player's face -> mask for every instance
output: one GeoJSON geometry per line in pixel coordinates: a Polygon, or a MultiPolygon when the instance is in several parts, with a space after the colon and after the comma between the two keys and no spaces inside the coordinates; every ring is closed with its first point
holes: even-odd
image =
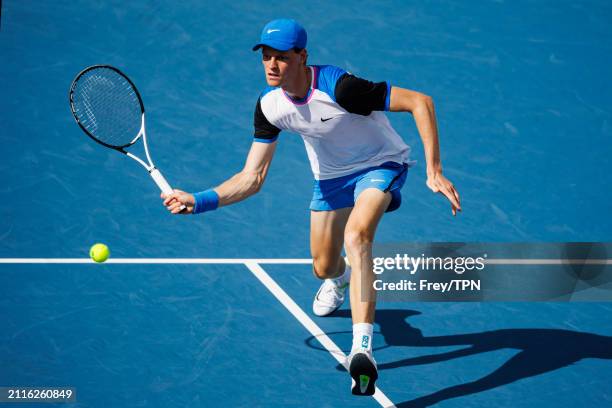
{"type": "Polygon", "coordinates": [[[269,47],[262,47],[262,61],[268,85],[277,87],[292,83],[298,75],[301,64],[302,57],[300,53],[296,53],[294,50],[284,51],[279,51],[269,47]]]}

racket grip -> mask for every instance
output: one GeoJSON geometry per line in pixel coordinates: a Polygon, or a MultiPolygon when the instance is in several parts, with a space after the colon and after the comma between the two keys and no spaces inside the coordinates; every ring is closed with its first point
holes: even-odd
{"type": "Polygon", "coordinates": [[[150,174],[152,178],[160,189],[164,194],[170,194],[174,191],[158,169],[157,168],[153,168],[150,172],[150,174]]]}
{"type": "MultiPolygon", "coordinates": [[[[149,172],[152,178],[160,189],[164,194],[169,194],[173,193],[173,189],[172,188],[157,168],[154,168],[149,172]]],[[[183,204],[182,204],[181,209],[182,210],[186,208],[183,204]]]]}

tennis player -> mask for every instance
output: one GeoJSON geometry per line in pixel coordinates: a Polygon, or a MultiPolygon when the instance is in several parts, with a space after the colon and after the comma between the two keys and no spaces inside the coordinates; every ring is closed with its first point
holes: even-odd
{"type": "Polygon", "coordinates": [[[304,141],[315,181],[311,205],[311,248],[314,275],[324,281],[313,300],[313,313],[319,316],[330,315],[343,304],[346,289],[349,285],[353,325],[353,345],[348,360],[352,382],[352,393],[358,395],[373,395],[378,374],[375,361],[372,355],[372,341],[375,304],[375,292],[372,286],[373,278],[372,244],[378,224],[384,213],[396,210],[402,201],[400,192],[411,164],[409,157],[410,149],[392,127],[383,111],[412,112],[424,146],[427,165],[427,185],[433,192],[442,194],[449,200],[453,216],[461,210],[459,196],[451,182],[442,175],[436,121],[432,99],[421,93],[391,85],[387,82],[369,82],[335,66],[307,64],[307,33],[295,20],[281,19],[269,22],[262,31],[260,40],[252,49],[261,51],[263,67],[268,86],[257,99],[254,116],[254,139],[243,169],[217,187],[193,194],[177,190],[164,198],[164,205],[174,214],[202,213],[243,200],[259,191],[264,183],[281,131],[286,130],[300,134],[304,141]],[[344,244],[349,266],[341,254],[344,244]]]}

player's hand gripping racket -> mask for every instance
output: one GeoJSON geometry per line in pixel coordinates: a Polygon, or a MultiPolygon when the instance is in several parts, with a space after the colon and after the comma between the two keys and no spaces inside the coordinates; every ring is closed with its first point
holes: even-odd
{"type": "MultiPolygon", "coordinates": [[[[78,74],[71,84],[69,95],[71,111],[77,123],[86,134],[98,143],[122,153],[137,161],[147,170],[155,182],[164,194],[173,194],[173,189],[154,165],[149,153],[145,128],[145,111],[141,96],[132,81],[118,69],[107,65],[94,65],[85,69],[78,74]],[[140,139],[142,139],[147,162],[125,150],[140,139]]],[[[186,207],[182,205],[181,210],[186,207]]]]}

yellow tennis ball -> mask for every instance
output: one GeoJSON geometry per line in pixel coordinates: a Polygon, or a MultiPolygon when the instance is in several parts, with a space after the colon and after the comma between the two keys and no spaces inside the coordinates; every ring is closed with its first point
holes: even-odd
{"type": "Polygon", "coordinates": [[[95,262],[100,263],[104,262],[109,258],[110,254],[109,248],[104,244],[100,243],[95,243],[90,249],[90,258],[95,261],[95,262]]]}

